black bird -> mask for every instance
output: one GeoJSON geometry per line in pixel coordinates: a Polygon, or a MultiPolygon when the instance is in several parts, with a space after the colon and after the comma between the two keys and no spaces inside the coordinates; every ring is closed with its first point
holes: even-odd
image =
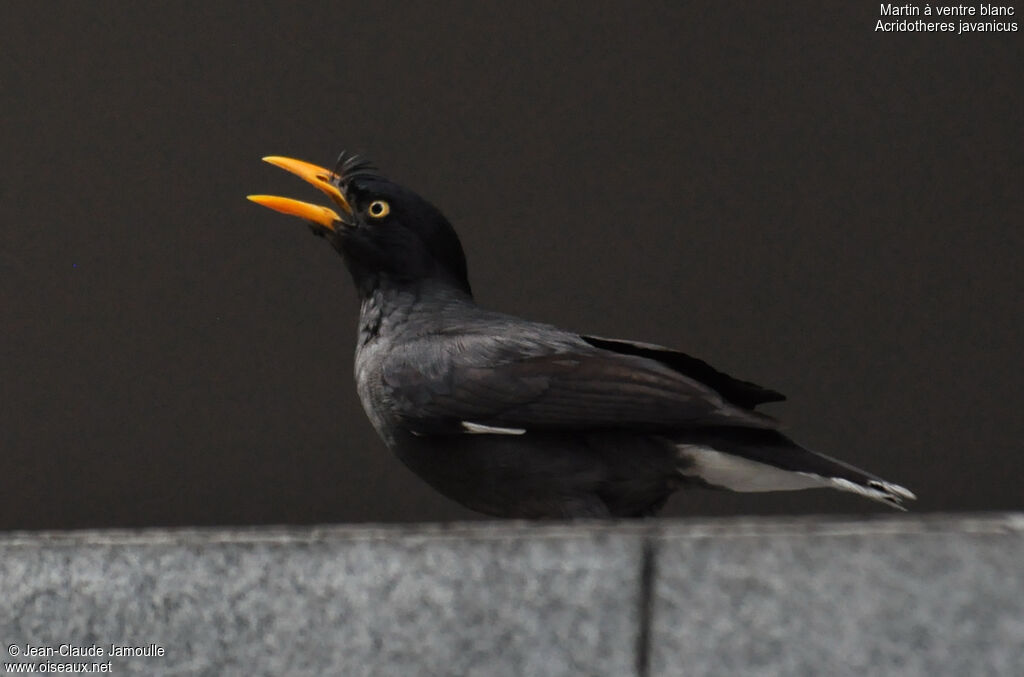
{"type": "Polygon", "coordinates": [[[754,410],[758,404],[783,400],[781,393],[731,377],[686,354],[656,345],[583,335],[481,308],[473,301],[463,249],[455,230],[439,210],[417,194],[381,176],[370,164],[343,153],[333,171],[293,159],[272,156],[263,159],[303,178],[328,195],[339,210],[275,196],[250,196],[251,201],[304,219],[341,254],[355,282],[361,304],[354,374],[361,403],[382,440],[406,465],[439,492],[473,510],[492,515],[522,518],[644,516],[655,513],[676,489],[693,485],[752,492],[827,487],[848,491],[898,507],[915,496],[906,489],[827,456],[804,449],[780,432],[775,419],[754,410]]]}

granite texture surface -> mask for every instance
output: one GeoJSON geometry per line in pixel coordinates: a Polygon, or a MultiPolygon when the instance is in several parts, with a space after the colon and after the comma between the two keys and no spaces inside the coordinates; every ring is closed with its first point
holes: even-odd
{"type": "Polygon", "coordinates": [[[995,515],[986,517],[903,517],[872,521],[780,520],[656,521],[598,524],[478,524],[449,527],[351,527],[231,530],[169,530],[0,535],[0,635],[7,663],[108,662],[111,673],[125,675],[686,675],[1021,675],[1024,664],[1024,515],[995,515]],[[111,645],[163,649],[163,656],[109,656],[111,645]],[[60,656],[61,646],[103,649],[105,656],[60,656]],[[53,649],[53,656],[24,656],[53,649]]]}
{"type": "MultiPolygon", "coordinates": [[[[164,675],[625,675],[633,672],[638,612],[639,535],[588,529],[547,533],[500,528],[413,532],[347,529],[289,533],[197,532],[20,537],[0,540],[0,634],[3,643],[47,647],[123,644],[144,647],[154,643],[165,649],[165,657],[109,657],[113,674],[164,675]]],[[[57,657],[40,658],[54,662],[77,660],[57,657]]]]}
{"type": "Polygon", "coordinates": [[[962,677],[977,675],[1024,676],[1024,518],[1001,519],[899,520],[880,522],[766,524],[728,529],[665,530],[659,539],[651,637],[651,676],[760,675],[814,676],[915,675],[962,677]]]}

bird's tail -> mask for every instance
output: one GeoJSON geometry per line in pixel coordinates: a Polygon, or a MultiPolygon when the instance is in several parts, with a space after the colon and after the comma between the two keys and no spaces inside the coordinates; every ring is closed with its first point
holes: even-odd
{"type": "Polygon", "coordinates": [[[676,443],[680,460],[679,473],[702,484],[742,492],[780,491],[827,487],[858,494],[904,511],[903,501],[916,499],[915,495],[907,489],[835,459],[803,448],[777,431],[736,428],[710,428],[691,432],[676,443]]]}

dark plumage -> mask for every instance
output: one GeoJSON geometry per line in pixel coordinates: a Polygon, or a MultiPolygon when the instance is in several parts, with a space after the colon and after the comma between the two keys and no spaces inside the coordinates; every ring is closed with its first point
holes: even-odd
{"type": "Polygon", "coordinates": [[[343,154],[333,172],[288,158],[266,159],[308,180],[329,195],[342,212],[283,198],[252,196],[260,204],[306,219],[344,258],[362,302],[355,365],[357,389],[367,415],[387,446],[411,469],[440,492],[470,508],[491,515],[534,518],[652,515],[672,492],[688,484],[757,492],[831,486],[899,507],[914,494],[856,468],[802,448],[780,432],[776,420],[754,410],[761,403],[784,400],[780,393],[731,377],[686,354],[655,345],[582,335],[481,308],[473,301],[463,249],[455,231],[439,210],[421,197],[379,175],[369,164],[343,154]]]}

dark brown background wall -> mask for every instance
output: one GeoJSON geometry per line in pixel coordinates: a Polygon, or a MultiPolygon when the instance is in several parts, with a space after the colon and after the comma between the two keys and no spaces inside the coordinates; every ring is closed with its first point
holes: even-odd
{"type": "MultiPolygon", "coordinates": [[[[878,3],[539,3],[267,3],[165,3],[8,5],[0,31],[2,155],[0,159],[0,446],[0,528],[463,519],[473,516],[423,486],[378,443],[358,404],[350,376],[356,304],[340,259],[302,226],[244,201],[246,193],[270,192],[314,200],[315,192],[258,159],[276,153],[328,164],[342,148],[366,153],[384,170],[440,205],[463,235],[476,291],[482,303],[588,332],[646,340],[685,349],[732,373],[780,389],[791,401],[771,408],[805,444],[856,463],[917,490],[923,511],[1022,508],[1021,284],[1024,84],[1021,34],[875,34],[878,3]]],[[[676,497],[666,514],[873,511],[874,504],[827,492],[746,496],[701,492],[676,497]]]]}

